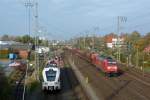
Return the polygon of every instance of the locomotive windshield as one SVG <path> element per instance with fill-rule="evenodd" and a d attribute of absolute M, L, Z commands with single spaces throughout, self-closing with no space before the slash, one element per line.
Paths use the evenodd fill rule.
<path fill-rule="evenodd" d="M 116 61 L 114 60 L 110 57 L 107 58 L 108 64 L 110 66 L 112 66 L 116 65 Z"/>
<path fill-rule="evenodd" d="M 46 67 L 46 68 L 53 67 L 57 67 L 56 64 L 48 64 Z"/>
<path fill-rule="evenodd" d="M 47 81 L 55 81 L 56 73 L 56 71 L 52 70 L 48 70 L 50 71 L 46 71 L 46 75 Z"/>
<path fill-rule="evenodd" d="M 116 62 L 108 62 L 108 66 L 112 66 L 116 65 Z"/>

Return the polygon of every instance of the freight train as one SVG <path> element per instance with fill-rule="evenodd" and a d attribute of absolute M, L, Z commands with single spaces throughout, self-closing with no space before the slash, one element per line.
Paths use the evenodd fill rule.
<path fill-rule="evenodd" d="M 85 52 L 79 49 L 70 49 L 70 48 L 68 49 L 72 51 L 70 52 L 72 52 L 78 56 L 88 61 L 94 65 L 96 66 L 96 68 L 100 69 L 102 71 L 106 74 L 109 75 L 114 74 L 118 74 L 119 72 L 119 68 L 116 61 L 110 57 L 108 56 L 101 55 L 97 53 L 93 52 Z"/>
<path fill-rule="evenodd" d="M 43 79 L 42 86 L 42 90 L 45 90 L 43 91 L 48 90 L 52 91 L 57 90 L 61 90 L 61 86 L 60 75 L 60 68 L 59 68 L 55 66 L 49 65 L 43 69 L 42 73 Z"/>

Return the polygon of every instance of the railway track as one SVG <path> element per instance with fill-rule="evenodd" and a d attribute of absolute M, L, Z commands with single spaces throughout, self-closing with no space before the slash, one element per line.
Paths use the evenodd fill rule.
<path fill-rule="evenodd" d="M 138 81 L 139 81 L 144 84 L 150 86 L 150 74 L 148 73 L 144 75 L 144 74 L 141 70 L 137 69 L 131 67 L 130 69 L 128 66 L 128 69 L 125 68 L 127 68 L 126 66 L 122 64 L 119 65 L 122 66 L 123 65 L 123 67 L 120 67 L 120 69 L 124 71 L 126 75 Z M 89 59 L 87 57 L 77 54 L 76 55 L 82 59 L 86 60 L 88 63 L 91 63 Z"/>
<path fill-rule="evenodd" d="M 75 59 L 74 63 L 75 61 L 76 67 L 77 65 L 79 69 L 83 74 L 84 76 L 89 78 L 89 83 L 92 84 L 93 87 L 100 97 L 102 97 L 106 100 L 140 100 L 146 100 L 150 99 L 150 97 L 148 93 L 150 92 L 150 86 L 148 85 L 149 83 L 142 79 L 141 79 L 137 76 L 140 76 L 136 73 L 138 75 L 135 75 L 129 72 L 125 72 L 121 75 L 117 77 L 106 77 L 103 75 L 102 75 L 100 70 L 98 70 L 91 64 L 86 60 L 81 57 L 75 56 L 74 54 L 73 58 Z M 69 53 L 68 56 L 70 55 Z"/>
<path fill-rule="evenodd" d="M 62 84 L 62 90 L 60 91 L 49 92 L 43 93 L 41 90 L 40 95 L 37 99 L 36 97 L 36 100 L 89 100 L 87 99 L 82 99 L 84 98 L 80 96 L 75 92 L 74 88 L 75 90 L 75 86 L 76 88 L 78 84 L 79 86 L 78 82 L 74 81 L 74 77 L 70 74 L 73 73 L 69 70 L 71 69 L 66 68 L 61 68 L 61 78 L 63 78 L 62 82 L 61 80 Z"/>
<path fill-rule="evenodd" d="M 80 85 L 77 80 L 76 77 L 73 72 L 69 66 L 67 61 L 65 55 L 63 55 L 63 60 L 65 64 L 64 65 L 66 66 L 61 67 L 61 81 L 62 85 L 61 83 L 62 88 L 61 91 L 48 92 L 44 92 L 41 90 L 42 88 L 40 85 L 37 89 L 37 90 L 32 93 L 28 95 L 28 99 L 26 100 L 88 100 L 84 94 L 81 87 L 80 86 Z M 42 63 L 41 61 L 40 65 Z"/>
<path fill-rule="evenodd" d="M 73 94 L 76 98 L 73 99 L 78 100 L 89 100 L 83 90 L 81 86 L 80 85 L 80 84 L 75 75 L 68 60 L 67 56 L 63 58 L 66 60 L 64 60 L 64 64 L 70 66 L 70 67 L 66 69 L 66 73 L 65 74 L 67 75 L 65 75 L 67 78 L 71 88 L 73 90 Z M 70 100 L 72 100 L 71 98 Z"/>
<path fill-rule="evenodd" d="M 18 83 L 16 83 L 15 90 L 15 94 L 14 92 L 15 96 L 15 100 L 22 100 L 23 94 L 24 84 L 25 72 L 23 74 L 18 81 Z"/>

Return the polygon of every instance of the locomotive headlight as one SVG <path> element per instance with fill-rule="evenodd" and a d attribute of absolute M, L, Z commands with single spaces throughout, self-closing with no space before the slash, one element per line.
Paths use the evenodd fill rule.
<path fill-rule="evenodd" d="M 111 67 L 107 67 L 108 70 L 112 68 Z"/>
<path fill-rule="evenodd" d="M 55 82 L 55 84 L 58 84 L 58 82 Z"/>
<path fill-rule="evenodd" d="M 49 83 L 45 82 L 43 83 L 46 85 Z"/>
<path fill-rule="evenodd" d="M 117 70 L 117 67 L 114 67 L 115 70 Z"/>

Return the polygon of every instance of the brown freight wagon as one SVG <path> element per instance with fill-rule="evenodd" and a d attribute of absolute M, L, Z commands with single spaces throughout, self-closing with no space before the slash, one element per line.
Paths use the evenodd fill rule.
<path fill-rule="evenodd" d="M 0 59 L 7 59 L 9 54 L 9 50 L 7 49 L 2 49 L 4 50 L 0 50 Z"/>
<path fill-rule="evenodd" d="M 5 50 L 0 50 L 0 54 L 9 54 L 9 50 L 7 49 L 3 49 Z"/>
<path fill-rule="evenodd" d="M 29 54 L 29 52 L 25 50 L 19 50 L 19 57 L 23 59 L 27 59 Z"/>

